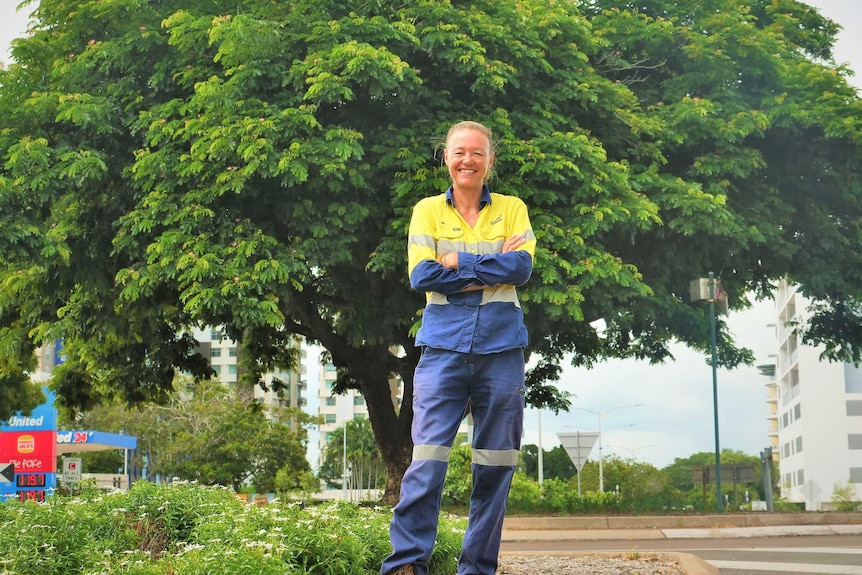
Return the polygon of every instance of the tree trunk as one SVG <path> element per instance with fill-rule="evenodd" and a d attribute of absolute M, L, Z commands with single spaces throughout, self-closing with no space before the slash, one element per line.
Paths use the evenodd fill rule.
<path fill-rule="evenodd" d="M 400 497 L 401 480 L 412 459 L 412 440 L 410 430 L 412 419 L 413 370 L 420 354 L 412 348 L 406 357 L 398 359 L 384 346 L 369 346 L 360 349 L 345 347 L 336 350 L 329 348 L 336 366 L 345 368 L 364 396 L 375 440 L 380 450 L 385 470 L 386 483 L 380 503 L 393 506 Z M 396 372 L 403 382 L 402 399 L 400 410 L 393 404 L 389 382 Z"/>
<path fill-rule="evenodd" d="M 401 480 L 412 459 L 412 449 L 411 426 L 413 414 L 413 373 L 419 359 L 420 353 L 413 340 L 405 335 L 399 343 L 406 353 L 405 357 L 397 358 L 386 345 L 371 345 L 355 347 L 337 333 L 317 312 L 317 304 L 306 294 L 306 298 L 298 297 L 293 301 L 292 311 L 297 313 L 299 322 L 292 326 L 296 332 L 318 341 L 330 352 L 333 363 L 337 368 L 347 370 L 350 382 L 349 387 L 359 389 L 364 396 L 375 440 L 380 450 L 386 477 L 386 485 L 380 503 L 394 506 L 400 498 Z M 402 402 L 399 410 L 393 404 L 389 382 L 390 378 L 397 375 L 402 382 Z"/>

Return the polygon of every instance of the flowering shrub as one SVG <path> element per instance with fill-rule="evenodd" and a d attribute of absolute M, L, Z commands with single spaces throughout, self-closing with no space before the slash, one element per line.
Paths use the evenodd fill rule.
<path fill-rule="evenodd" d="M 44 504 L 11 502 L 0 506 L 0 575 L 249 575 L 282 575 L 305 574 L 333 575 L 378 574 L 381 560 L 390 552 L 388 529 L 391 510 L 337 502 L 309 506 L 277 502 L 267 505 L 250 505 L 242 502 L 227 490 L 188 483 L 165 487 L 139 481 L 131 490 L 111 493 L 91 492 L 75 498 L 54 497 Z M 466 520 L 444 514 L 440 521 L 438 541 L 431 563 L 431 575 L 450 575 L 455 572 Z"/>

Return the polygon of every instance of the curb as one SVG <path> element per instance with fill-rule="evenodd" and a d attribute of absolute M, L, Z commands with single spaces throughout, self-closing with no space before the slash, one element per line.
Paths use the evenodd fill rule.
<path fill-rule="evenodd" d="M 612 540 L 617 541 L 633 540 L 686 539 L 728 539 L 799 536 L 862 535 L 862 524 L 848 524 L 844 525 L 790 525 L 770 527 L 731 527 L 709 528 L 597 529 L 503 529 L 502 541 L 513 542 L 565 541 L 571 540 L 590 541 Z"/>

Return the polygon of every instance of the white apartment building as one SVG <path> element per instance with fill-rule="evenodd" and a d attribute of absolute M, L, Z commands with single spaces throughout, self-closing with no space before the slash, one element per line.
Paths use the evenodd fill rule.
<path fill-rule="evenodd" d="M 827 510 L 831 508 L 835 488 L 850 485 L 855 489 L 855 501 L 862 501 L 862 368 L 851 364 L 827 362 L 819 358 L 823 348 L 803 346 L 789 322 L 805 322 L 809 303 L 792 285 L 782 281 L 776 294 L 776 330 L 778 349 L 773 378 L 767 384 L 773 456 L 778 462 L 778 481 L 783 499 L 794 502 L 804 502 L 806 510 Z M 768 366 L 762 366 L 762 374 L 769 376 Z"/>
<path fill-rule="evenodd" d="M 303 376 L 306 372 L 305 362 L 306 350 L 301 344 L 301 340 L 297 338 L 293 345 L 300 349 L 300 359 L 295 370 L 285 370 L 264 374 L 264 381 L 268 389 L 264 391 L 260 386 L 254 385 L 250 390 L 254 399 L 267 405 L 303 409 L 307 402 L 301 393 L 308 387 Z M 227 338 L 218 327 L 194 330 L 194 337 L 199 343 L 197 349 L 208 361 L 222 383 L 231 389 L 235 389 L 242 369 L 239 363 L 242 357 L 241 344 Z M 284 383 L 285 387 L 280 393 L 275 391 L 271 384 L 275 378 Z"/>
<path fill-rule="evenodd" d="M 323 419 L 320 429 L 318 445 L 320 456 L 320 460 L 311 464 L 315 467 L 319 467 L 327 444 L 331 441 L 342 442 L 342 437 L 333 437 L 334 430 L 342 427 L 345 422 L 354 419 L 364 419 L 368 417 L 368 410 L 364 398 L 358 390 L 347 390 L 346 394 L 333 395 L 332 391 L 337 377 L 337 372 L 334 364 L 328 363 L 320 367 L 318 392 L 319 402 L 319 414 Z M 393 378 L 390 382 L 390 392 L 394 407 L 399 407 L 401 402 L 401 388 L 399 379 Z"/>

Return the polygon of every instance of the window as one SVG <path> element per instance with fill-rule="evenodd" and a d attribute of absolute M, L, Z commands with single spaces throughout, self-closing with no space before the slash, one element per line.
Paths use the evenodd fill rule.
<path fill-rule="evenodd" d="M 862 416 L 862 400 L 852 400 L 846 402 L 846 412 L 847 416 Z"/>
<path fill-rule="evenodd" d="M 336 367 L 331 363 L 327 363 L 324 368 L 326 372 L 332 372 L 336 371 Z"/>
<path fill-rule="evenodd" d="M 325 414 L 325 423 L 329 424 L 333 424 L 336 423 L 336 415 L 334 414 Z"/>
<path fill-rule="evenodd" d="M 798 436 L 795 441 L 796 443 L 795 449 L 795 453 L 799 453 L 802 452 L 802 436 Z"/>
<path fill-rule="evenodd" d="M 325 401 L 325 405 L 331 407 L 336 405 L 336 398 L 334 397 L 327 397 Z"/>
<path fill-rule="evenodd" d="M 326 442 L 329 443 L 333 440 L 334 434 L 333 432 L 327 432 L 325 435 Z"/>
<path fill-rule="evenodd" d="M 858 483 L 862 484 L 862 467 L 850 467 L 850 476 L 849 481 L 852 483 Z"/>
<path fill-rule="evenodd" d="M 794 420 L 797 420 L 801 418 L 801 404 L 796 404 L 794 408 Z"/>
<path fill-rule="evenodd" d="M 228 356 L 231 357 L 237 357 L 237 348 L 234 346 L 228 348 Z"/>
<path fill-rule="evenodd" d="M 800 468 L 797 472 L 797 485 L 804 485 L 805 481 L 804 480 L 804 470 Z"/>
<path fill-rule="evenodd" d="M 852 364 L 845 364 L 844 371 L 845 369 L 845 393 L 862 393 L 862 366 L 857 367 Z"/>
<path fill-rule="evenodd" d="M 360 395 L 355 395 L 353 399 L 353 405 L 356 406 L 361 406 L 365 404 L 364 399 L 364 397 Z"/>
<path fill-rule="evenodd" d="M 220 352 L 222 352 L 221 348 L 212 348 L 211 351 L 211 356 L 212 358 L 216 358 L 221 357 L 222 353 Z"/>
<path fill-rule="evenodd" d="M 228 373 L 234 375 L 236 375 L 238 370 L 237 365 L 229 365 L 228 368 Z"/>
<path fill-rule="evenodd" d="M 789 419 L 788 412 L 785 412 L 782 417 L 782 428 L 786 428 L 789 424 Z"/>
<path fill-rule="evenodd" d="M 220 376 L 221 374 L 221 367 L 223 366 L 217 365 L 212 365 L 211 368 L 213 369 L 217 376 Z"/>
<path fill-rule="evenodd" d="M 212 329 L 210 335 L 211 339 L 214 341 L 219 341 L 223 338 L 221 331 L 217 329 Z"/>
<path fill-rule="evenodd" d="M 325 386 L 327 391 L 332 391 L 335 383 L 334 381 L 327 381 Z"/>
<path fill-rule="evenodd" d="M 862 434 L 849 434 L 848 439 L 849 449 L 853 450 L 857 450 L 862 449 Z"/>

